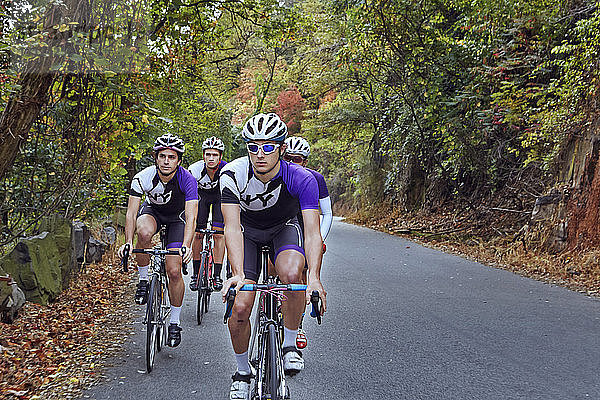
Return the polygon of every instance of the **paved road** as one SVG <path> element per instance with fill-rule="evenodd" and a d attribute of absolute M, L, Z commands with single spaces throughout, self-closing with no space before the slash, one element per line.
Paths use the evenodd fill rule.
<path fill-rule="evenodd" d="M 328 291 L 329 311 L 322 325 L 318 326 L 311 320 L 305 323 L 310 343 L 305 353 L 307 369 L 290 381 L 291 399 L 600 399 L 600 301 L 557 287 L 528 279 L 424 247 L 400 238 L 343 223 L 336 219 L 330 236 L 322 275 Z M 210 313 L 200 327 L 195 325 L 194 314 L 195 300 L 188 291 L 182 318 L 183 342 L 179 348 L 161 351 L 152 374 L 144 373 L 142 325 L 136 322 L 136 332 L 126 344 L 122 359 L 109 372 L 110 381 L 84 393 L 86 399 L 227 399 L 230 377 L 235 367 L 226 329 L 222 322 L 223 308 L 217 296 L 213 296 Z"/>

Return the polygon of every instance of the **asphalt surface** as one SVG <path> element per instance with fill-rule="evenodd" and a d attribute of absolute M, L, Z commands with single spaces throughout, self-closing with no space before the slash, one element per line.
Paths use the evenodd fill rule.
<path fill-rule="evenodd" d="M 394 236 L 343 223 L 336 219 L 328 240 L 322 275 L 328 294 L 328 311 L 321 326 L 307 317 L 305 324 L 309 342 L 304 352 L 307 370 L 288 380 L 292 399 L 600 399 L 600 301 L 566 289 L 532 280 L 437 251 Z M 211 310 L 199 327 L 195 321 L 195 294 L 187 290 L 182 317 L 183 343 L 177 348 L 159 352 L 152 374 L 145 373 L 144 346 L 145 337 L 140 317 L 135 324 L 135 332 L 125 345 L 123 353 L 107 373 L 108 381 L 83 393 L 85 399 L 226 399 L 235 363 L 226 328 L 222 321 L 224 308 L 217 293 L 212 296 Z"/>

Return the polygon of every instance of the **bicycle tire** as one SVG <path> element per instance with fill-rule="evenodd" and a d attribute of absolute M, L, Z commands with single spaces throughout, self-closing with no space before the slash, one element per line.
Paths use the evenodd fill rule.
<path fill-rule="evenodd" d="M 197 324 L 201 325 L 203 318 L 204 313 L 206 312 L 206 308 L 205 304 L 206 300 L 205 292 L 205 288 L 207 284 L 205 275 L 206 263 L 206 256 L 204 253 L 201 258 L 201 263 L 199 271 L 199 281 L 198 290 L 196 315 L 197 319 Z"/>
<path fill-rule="evenodd" d="M 205 297 L 205 307 L 204 312 L 208 314 L 210 302 L 210 297 L 213 289 L 209 283 L 214 270 L 214 261 L 212 255 L 212 248 L 207 259 L 207 264 L 208 268 L 205 274 L 206 284 Z"/>
<path fill-rule="evenodd" d="M 159 295 L 160 286 L 157 278 L 153 276 L 150 283 L 150 287 L 149 296 L 147 304 L 146 329 L 146 367 L 148 374 L 152 371 L 155 359 L 156 351 L 158 348 L 157 342 L 158 328 L 157 320 L 160 316 L 160 293 Z"/>
<path fill-rule="evenodd" d="M 280 361 L 279 359 L 280 355 L 278 351 L 278 333 L 275 325 L 272 324 L 268 326 L 268 344 L 267 348 L 268 364 L 268 380 L 267 387 L 268 387 L 271 400 L 280 400 L 279 389 L 281 381 L 281 377 L 279 369 Z"/>
<path fill-rule="evenodd" d="M 167 342 L 167 338 L 168 334 L 164 320 L 165 322 L 164 309 L 165 311 L 164 305 L 166 302 L 166 297 L 168 294 L 166 289 L 166 285 L 163 284 L 161 279 L 160 291 L 158 292 L 161 293 L 160 298 L 159 304 L 161 305 L 160 309 L 159 318 L 157 319 L 159 323 L 157 326 L 157 349 L 159 353 Z"/>

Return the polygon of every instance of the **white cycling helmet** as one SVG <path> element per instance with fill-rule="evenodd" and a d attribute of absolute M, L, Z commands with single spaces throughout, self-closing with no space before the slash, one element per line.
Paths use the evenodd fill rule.
<path fill-rule="evenodd" d="M 273 113 L 265 114 L 261 113 L 250 118 L 245 124 L 242 131 L 242 137 L 245 142 L 249 142 L 255 140 L 269 140 L 279 142 L 283 142 L 287 136 L 287 125 L 281 120 L 277 114 Z"/>
<path fill-rule="evenodd" d="M 284 141 L 287 146 L 285 152 L 287 154 L 297 154 L 303 156 L 304 158 L 308 158 L 310 154 L 310 146 L 307 140 L 301 137 L 295 136 L 291 136 L 293 137 L 289 137 Z"/>
<path fill-rule="evenodd" d="M 221 152 L 223 152 L 225 148 L 223 141 L 219 138 L 218 138 L 214 136 L 206 139 L 204 141 L 202 145 L 202 151 L 206 150 L 207 149 L 215 149 Z"/>
<path fill-rule="evenodd" d="M 154 143 L 153 150 L 158 152 L 158 151 L 166 149 L 170 149 L 175 151 L 182 156 L 185 150 L 184 142 L 178 136 L 168 133 L 162 135 L 157 138 Z"/>

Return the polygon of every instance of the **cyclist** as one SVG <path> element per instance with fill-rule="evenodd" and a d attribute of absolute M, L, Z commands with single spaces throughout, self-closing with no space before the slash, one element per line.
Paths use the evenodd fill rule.
<path fill-rule="evenodd" d="M 227 163 L 221 159 L 225 146 L 221 139 L 214 137 L 209 137 L 202 143 L 203 159 L 191 165 L 189 170 L 198 182 L 198 192 L 199 198 L 195 237 L 193 244 L 193 273 L 190 283 L 190 289 L 194 291 L 198 290 L 197 283 L 197 276 L 199 272 L 201 261 L 202 243 L 204 235 L 198 232 L 199 229 L 205 229 L 207 225 L 209 210 L 212 204 L 212 229 L 222 232 L 224 228 L 220 202 L 219 177 L 221 170 Z M 215 259 L 213 276 L 215 290 L 221 290 L 222 286 L 221 272 L 224 254 L 224 240 L 222 234 L 214 235 L 214 255 Z"/>
<path fill-rule="evenodd" d="M 280 159 L 284 149 L 284 141 L 287 135 L 287 126 L 275 113 L 255 115 L 245 123 L 242 133 L 248 152 L 248 156 L 237 159 L 224 166 L 220 179 L 222 210 L 224 216 L 226 245 L 233 274 L 225 283 L 221 292 L 224 300 L 229 287 L 234 287 L 238 290 L 243 284 L 257 282 L 259 276 L 258 253 L 262 245 L 270 245 L 276 271 L 283 283 L 301 283 L 304 264 L 308 260 L 308 288 L 305 295 L 298 293 L 289 294 L 282 306 L 284 326 L 284 369 L 287 374 L 298 372 L 304 368 L 304 361 L 295 341 L 301 316 L 313 290 L 317 290 L 322 300 L 322 311 L 326 311 L 326 293 L 320 281 L 320 259 L 322 243 L 319 231 L 318 190 L 315 178 L 305 169 Z M 230 399 L 247 399 L 252 372 L 248 359 L 248 346 L 251 329 L 249 320 L 256 292 L 238 292 L 228 325 L 237 365 L 230 391 Z M 302 210 L 304 221 L 304 236 L 297 219 L 298 210 Z"/>
<path fill-rule="evenodd" d="M 308 158 L 310 154 L 310 146 L 307 140 L 301 137 L 288 137 L 285 142 L 286 146 L 285 152 L 283 158 L 287 161 L 303 166 L 307 170 L 312 173 L 317 181 L 319 192 L 319 206 L 322 217 L 320 228 L 320 232 L 324 242 L 331 228 L 333 217 L 331 203 L 327 186 L 323 175 L 316 171 L 306 167 L 308 163 Z"/>
<path fill-rule="evenodd" d="M 180 166 L 185 148 L 182 140 L 175 135 L 165 134 L 155 140 L 153 150 L 155 165 L 146 168 L 134 176 L 129 193 L 125 232 L 126 243 L 119 248 L 118 254 L 122 258 L 126 244 L 133 248 L 133 235 L 137 232 L 137 245 L 141 248 L 150 248 L 152 238 L 162 225 L 167 225 L 167 248 L 171 250 L 179 250 L 181 256 L 166 255 L 166 270 L 169 280 L 169 295 L 171 310 L 167 344 L 172 347 L 178 346 L 181 340 L 180 314 L 185 288 L 181 272 L 182 262 L 187 262 L 192 258 L 191 243 L 194 235 L 198 198 L 197 182 L 187 170 Z M 136 304 L 143 304 L 147 302 L 149 285 L 148 281 L 149 255 L 136 253 L 136 260 L 138 265 L 139 277 L 135 298 Z M 142 205 L 141 200 L 145 194 L 146 199 Z"/>
<path fill-rule="evenodd" d="M 308 158 L 310 154 L 310 146 L 307 140 L 301 137 L 288 137 L 285 141 L 286 146 L 283 158 L 285 160 L 302 166 L 307 170 L 312 173 L 316 180 L 318 185 L 319 197 L 319 207 L 322 217 L 320 227 L 320 231 L 323 242 L 323 255 L 326 251 L 325 240 L 331 228 L 333 217 L 332 212 L 331 201 L 324 177 L 318 172 L 306 167 L 308 163 Z M 306 335 L 301 324 L 297 336 L 297 345 L 300 347 L 306 347 L 307 341 Z M 302 222 L 302 217 L 300 213 L 297 218 Z"/>

